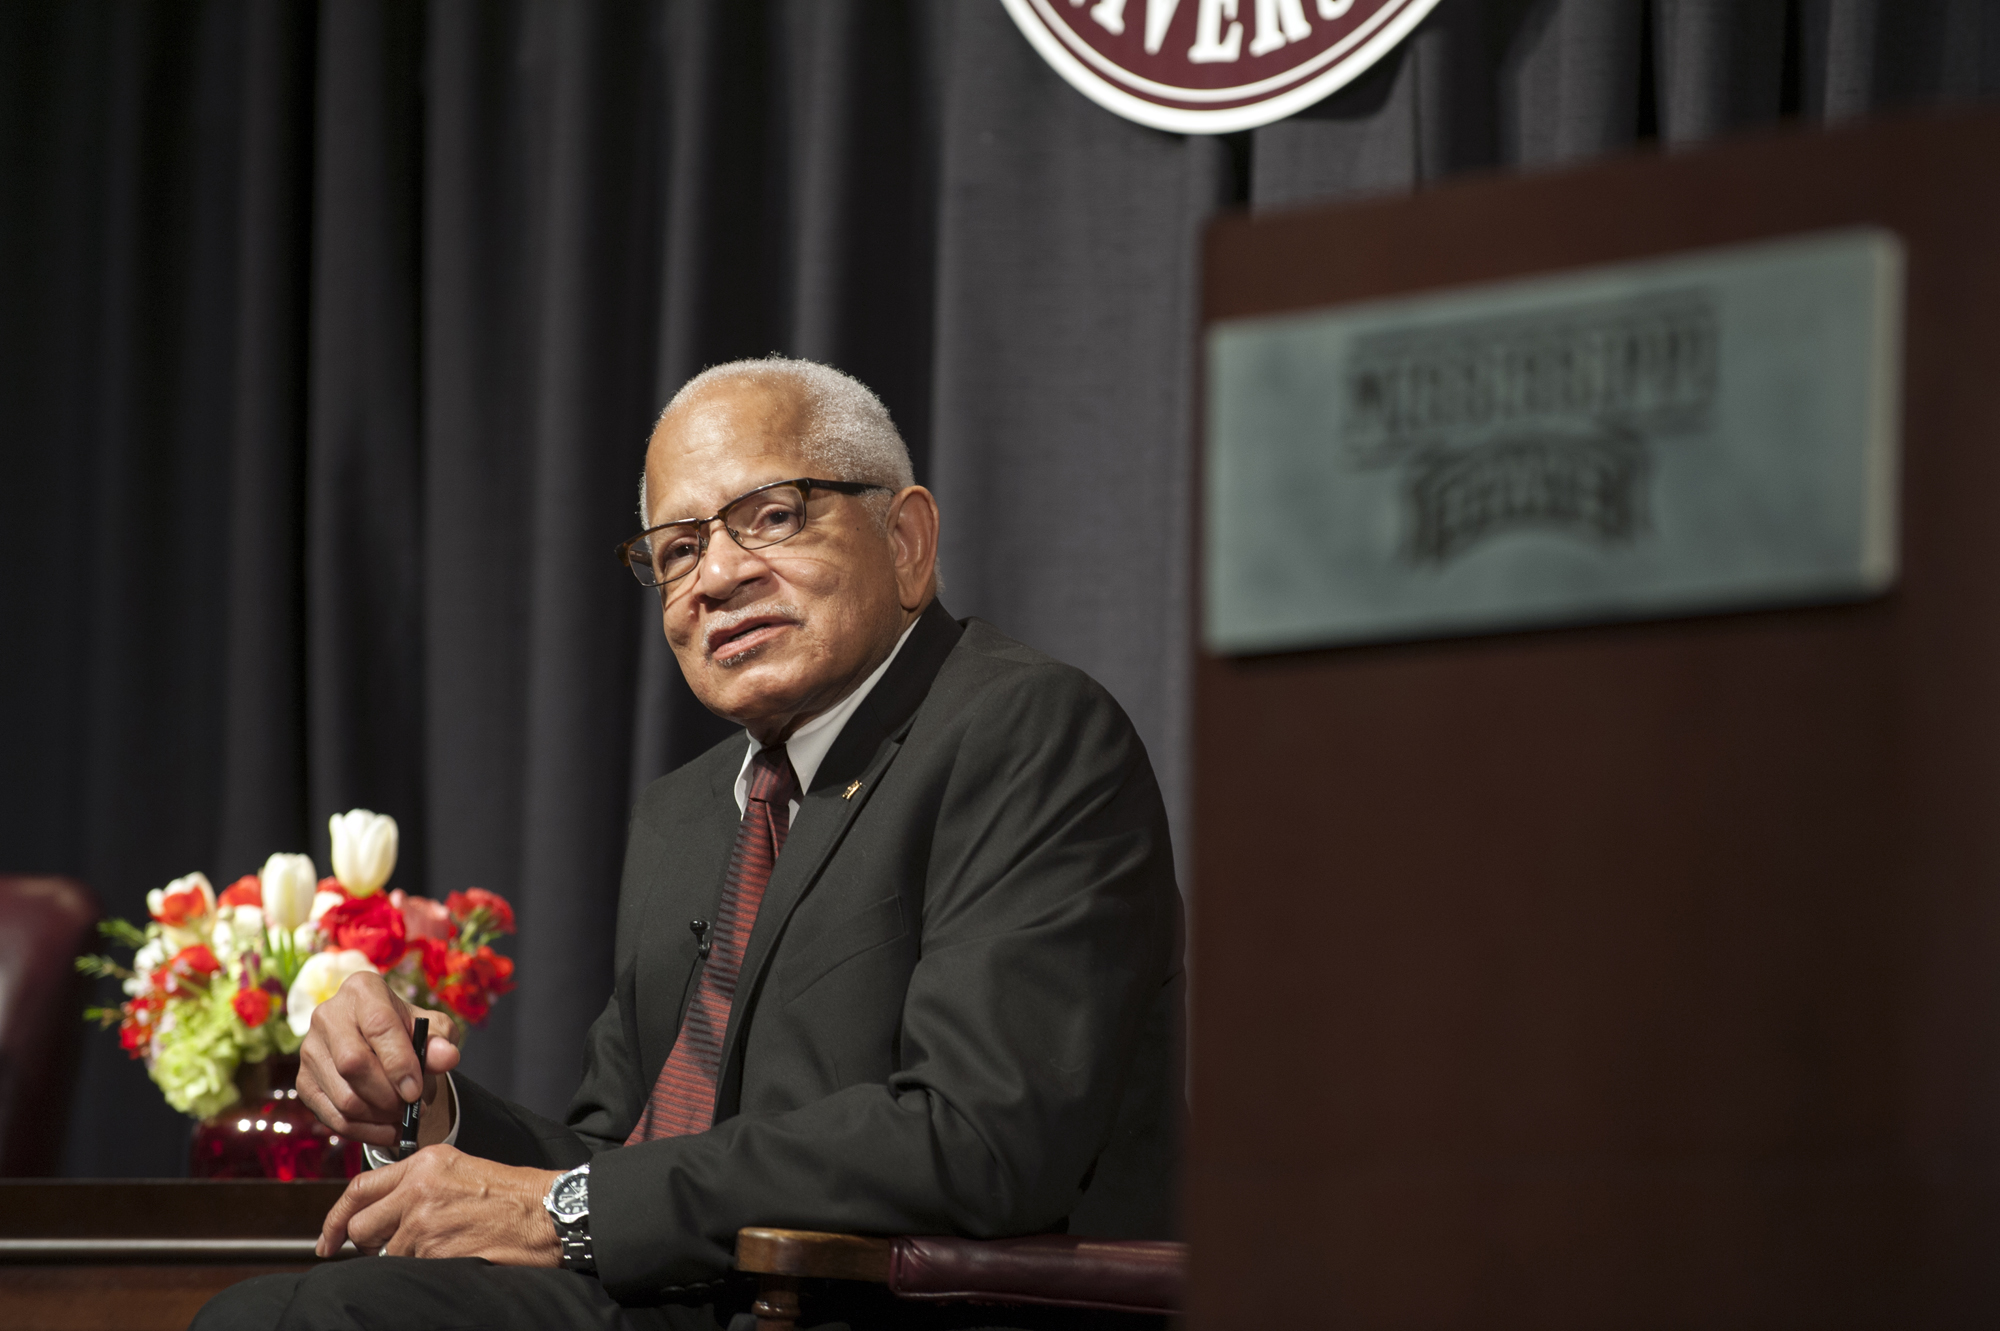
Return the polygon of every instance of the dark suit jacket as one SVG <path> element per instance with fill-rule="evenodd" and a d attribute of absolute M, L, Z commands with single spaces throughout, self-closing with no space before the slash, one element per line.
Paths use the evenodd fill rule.
<path fill-rule="evenodd" d="M 736 1229 L 757 1224 L 830 1231 L 1001 1236 L 1062 1228 L 1103 1236 L 1163 1236 L 1169 1229 L 1180 1077 L 1175 1039 L 1181 1002 L 1179 904 L 1162 801 L 1141 742 L 1118 705 L 1091 679 L 972 620 L 960 624 L 934 603 L 832 747 L 802 801 L 749 940 L 727 1035 L 714 1129 L 700 1135 L 622 1147 L 673 1044 L 697 972 L 690 918 L 713 918 L 739 815 L 732 792 L 744 745 L 734 738 L 647 788 L 632 816 L 617 925 L 614 994 L 586 1038 L 583 1080 L 562 1127 L 460 1080 L 460 1149 L 510 1163 L 563 1168 L 591 1158 L 591 1226 L 601 1277 L 614 1298 L 647 1303 L 718 1276 L 730 1266 Z"/>

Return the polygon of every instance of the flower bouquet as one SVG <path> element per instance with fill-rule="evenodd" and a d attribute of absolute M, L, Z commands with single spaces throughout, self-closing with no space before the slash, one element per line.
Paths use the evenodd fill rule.
<path fill-rule="evenodd" d="M 116 1029 L 128 1055 L 142 1060 L 174 1109 L 210 1121 L 245 1098 L 244 1081 L 262 1102 L 240 1128 L 301 1138 L 323 1133 L 288 1088 L 296 1054 L 315 1010 L 355 972 L 380 972 L 392 990 L 414 1005 L 451 1012 L 462 1023 L 481 1024 L 495 999 L 512 988 L 513 962 L 491 946 L 498 935 L 514 933 L 513 909 L 502 896 L 477 888 L 451 893 L 444 902 L 383 890 L 395 866 L 399 833 L 393 817 L 359 809 L 330 818 L 333 875 L 321 879 L 308 855 L 274 853 L 257 874 L 242 876 L 218 895 L 202 873 L 192 873 L 148 894 L 149 922 L 143 927 L 112 919 L 99 927 L 104 936 L 134 950 L 129 967 L 100 954 L 80 957 L 76 965 L 87 975 L 119 978 L 128 998 L 117 1006 L 87 1009 L 86 1018 Z M 294 1159 L 277 1177 L 312 1177 L 299 1163 Z M 196 1172 L 203 1173 L 198 1132 Z"/>

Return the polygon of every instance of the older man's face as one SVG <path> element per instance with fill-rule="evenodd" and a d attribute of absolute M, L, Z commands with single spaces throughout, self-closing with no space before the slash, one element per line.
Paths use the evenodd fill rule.
<path fill-rule="evenodd" d="M 716 524 L 697 570 L 667 587 L 663 607 L 664 632 L 694 693 L 712 711 L 747 727 L 766 743 L 784 737 L 800 722 L 836 703 L 885 657 L 910 617 L 899 599 L 894 543 L 876 526 L 862 498 L 815 492 L 805 531 L 781 544 L 745 552 Z M 708 516 L 739 495 L 766 483 L 806 476 L 836 481 L 859 478 L 818 475 L 795 446 L 802 414 L 791 390 L 728 380 L 664 419 L 652 438 L 647 457 L 648 524 Z"/>

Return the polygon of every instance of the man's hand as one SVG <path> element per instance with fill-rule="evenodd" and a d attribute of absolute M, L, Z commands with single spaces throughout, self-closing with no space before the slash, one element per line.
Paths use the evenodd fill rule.
<path fill-rule="evenodd" d="M 349 1238 L 363 1251 L 424 1258 L 479 1257 L 498 1264 L 549 1267 L 559 1266 L 560 1244 L 552 1220 L 541 1201 L 560 1172 L 505 1166 L 441 1145 L 425 1148 L 405 1160 L 355 1177 L 326 1217 L 316 1252 L 331 1258 Z"/>
<path fill-rule="evenodd" d="M 444 1033 L 460 1029 L 450 1014 L 413 1008 L 391 993 L 380 975 L 366 972 L 349 976 L 335 996 L 314 1010 L 309 1031 L 301 1045 L 297 1092 L 309 1109 L 334 1132 L 383 1148 L 396 1145 L 404 1104 L 421 1096 L 426 1106 L 420 1124 L 420 1144 L 440 1143 L 452 1127 L 450 1096 L 439 1096 L 439 1076 L 459 1063 L 457 1044 Z M 428 1016 L 431 1032 L 423 1066 L 419 1065 L 411 1043 L 415 1019 Z"/>

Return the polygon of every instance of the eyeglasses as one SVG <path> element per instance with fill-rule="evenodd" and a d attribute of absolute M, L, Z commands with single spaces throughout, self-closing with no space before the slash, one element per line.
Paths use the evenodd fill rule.
<path fill-rule="evenodd" d="M 761 549 L 789 540 L 805 529 L 808 521 L 808 502 L 815 489 L 852 496 L 893 489 L 879 484 L 801 478 L 768 483 L 737 497 L 709 519 L 674 522 L 653 527 L 618 545 L 618 555 L 642 585 L 657 588 L 673 583 L 693 571 L 709 547 L 712 524 L 720 520 L 732 539 L 745 551 Z"/>

